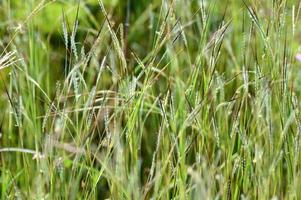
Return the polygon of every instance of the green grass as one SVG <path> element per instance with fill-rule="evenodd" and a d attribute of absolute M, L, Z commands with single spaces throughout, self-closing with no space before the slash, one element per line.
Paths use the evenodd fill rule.
<path fill-rule="evenodd" d="M 25 0 L 1 0 L 0 5 L 0 185 L 0 199 L 197 199 L 301 199 L 301 168 L 300 145 L 301 123 L 300 103 L 301 95 L 301 63 L 295 58 L 300 50 L 300 17 L 301 5 L 298 0 L 145 0 Z"/>

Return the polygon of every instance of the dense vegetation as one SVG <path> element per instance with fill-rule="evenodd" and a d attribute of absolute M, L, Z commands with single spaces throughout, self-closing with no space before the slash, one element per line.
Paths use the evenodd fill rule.
<path fill-rule="evenodd" d="M 300 24 L 301 3 L 297 0 L 75 0 L 0 0 L 0 193 L 1 199 L 250 199 L 301 199 L 301 158 L 300 153 L 301 115 L 300 111 L 301 85 Z"/>

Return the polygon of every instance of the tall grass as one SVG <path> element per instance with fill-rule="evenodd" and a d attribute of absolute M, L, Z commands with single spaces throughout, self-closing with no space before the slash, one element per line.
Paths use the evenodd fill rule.
<path fill-rule="evenodd" d="M 300 50 L 300 2 L 296 0 L 275 0 L 271 1 L 249 0 L 190 0 L 115 1 L 101 0 L 30 0 L 26 1 L 2 0 L 0 4 L 0 104 L 0 167 L 1 199 L 300 199 L 301 176 L 300 171 L 300 138 L 301 130 L 299 101 L 301 97 L 300 80 L 300 63 L 295 57 Z"/>

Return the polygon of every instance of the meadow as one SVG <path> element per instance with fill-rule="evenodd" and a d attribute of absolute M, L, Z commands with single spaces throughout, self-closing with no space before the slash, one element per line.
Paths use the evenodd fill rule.
<path fill-rule="evenodd" d="M 300 153 L 301 119 L 300 107 L 301 91 L 301 2 L 296 0 L 0 0 L 0 199 L 88 199 L 127 199 L 131 200 L 204 199 L 228 200 L 233 199 L 251 200 L 256 199 L 301 199 L 301 158 Z"/>

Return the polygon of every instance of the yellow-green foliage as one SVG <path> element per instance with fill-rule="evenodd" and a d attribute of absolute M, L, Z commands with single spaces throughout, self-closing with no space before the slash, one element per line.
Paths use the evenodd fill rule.
<path fill-rule="evenodd" d="M 301 199 L 300 152 L 301 117 L 300 113 L 301 83 L 300 13 L 301 3 L 297 0 L 79 0 L 0 0 L 0 199 L 209 199 Z"/>

